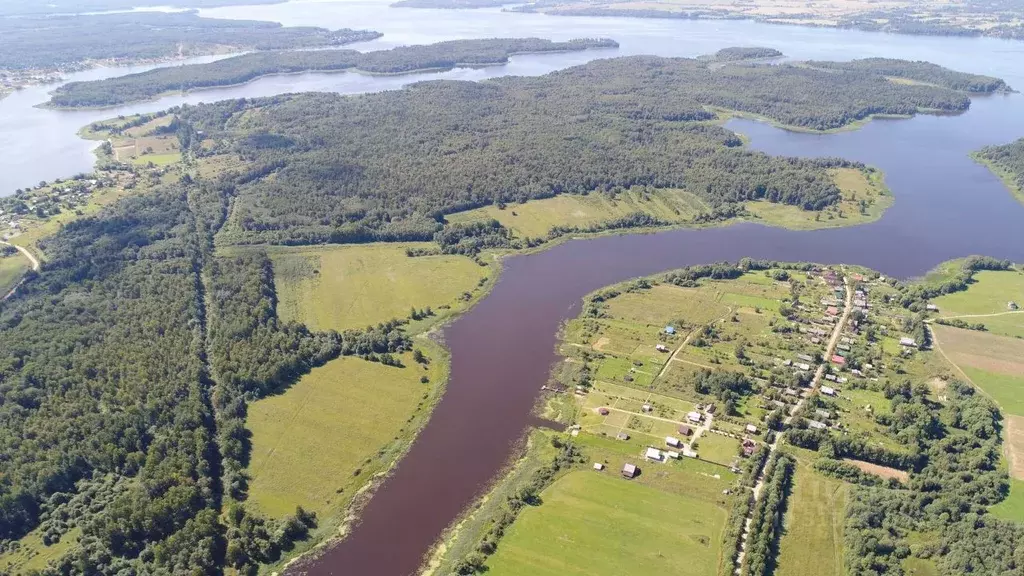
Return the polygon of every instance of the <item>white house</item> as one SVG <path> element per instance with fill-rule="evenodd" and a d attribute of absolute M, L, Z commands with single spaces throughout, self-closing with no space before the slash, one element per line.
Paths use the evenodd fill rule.
<path fill-rule="evenodd" d="M 660 450 L 653 448 L 648 448 L 646 451 L 645 456 L 647 459 L 660 462 L 662 459 L 662 454 Z"/>
<path fill-rule="evenodd" d="M 821 388 L 821 392 L 826 395 L 831 396 L 835 396 L 836 392 L 832 387 L 826 386 L 822 386 Z"/>

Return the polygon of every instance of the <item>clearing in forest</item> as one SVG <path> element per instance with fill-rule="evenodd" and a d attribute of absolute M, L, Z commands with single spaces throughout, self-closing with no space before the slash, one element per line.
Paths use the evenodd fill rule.
<path fill-rule="evenodd" d="M 842 460 L 855 466 L 862 471 L 885 479 L 895 478 L 904 483 L 909 480 L 909 473 L 905 471 L 896 468 L 888 467 L 859 460 L 846 458 Z"/>
<path fill-rule="evenodd" d="M 6 295 L 20 280 L 23 276 L 30 268 L 30 264 L 27 258 L 19 252 L 6 256 L 0 256 L 0 298 Z M 0 250 L 7 246 L 0 245 Z"/>
<path fill-rule="evenodd" d="M 397 368 L 349 357 L 339 358 L 311 371 L 283 393 L 256 401 L 249 406 L 247 426 L 252 433 L 252 453 L 248 471 L 251 477 L 250 498 L 264 513 L 277 518 L 293 513 L 297 504 L 328 517 L 349 502 L 356 490 L 376 473 L 386 469 L 402 453 L 429 412 L 436 389 L 432 383 L 443 381 L 444 362 L 433 362 L 427 371 L 413 361 L 410 353 L 401 356 L 406 368 Z M 419 382 L 422 375 L 428 375 L 431 385 Z"/>
<path fill-rule="evenodd" d="M 448 305 L 454 308 L 465 303 L 460 299 L 464 293 L 472 292 L 492 270 L 482 266 L 465 256 L 444 255 L 409 257 L 406 253 L 407 248 L 436 248 L 436 244 L 372 244 L 352 246 L 324 246 L 293 248 L 277 247 L 268 250 L 274 266 L 279 315 L 282 319 L 300 321 L 315 330 L 362 328 L 396 318 L 408 318 L 412 305 L 419 309 L 432 307 L 436 313 L 441 306 Z"/>
<path fill-rule="evenodd" d="M 506 534 L 496 552 L 488 562 L 488 574 L 492 576 L 532 575 L 537 576 L 589 575 L 596 576 L 683 574 L 690 576 L 713 576 L 716 572 L 721 546 L 720 539 L 727 513 L 717 506 L 683 494 L 673 494 L 621 478 L 618 470 L 609 467 L 603 473 L 590 470 L 570 472 L 541 494 L 542 506 L 526 508 Z M 653 468 L 658 464 L 647 464 L 642 468 Z"/>
<path fill-rule="evenodd" d="M 850 485 L 843 482 L 822 476 L 806 465 L 797 466 L 792 490 L 785 519 L 785 528 L 781 542 L 778 566 L 775 572 L 778 576 L 840 576 L 844 574 L 843 555 L 843 526 Z"/>
<path fill-rule="evenodd" d="M 645 213 L 665 222 L 686 222 L 707 209 L 706 204 L 693 194 L 677 189 L 647 189 L 636 188 L 616 194 L 593 192 L 586 195 L 576 194 L 564 194 L 549 198 L 508 205 L 503 208 L 489 206 L 446 216 L 449 222 L 456 223 L 480 221 L 494 219 L 523 238 L 545 238 L 554 227 L 574 227 L 584 230 L 636 213 Z"/>

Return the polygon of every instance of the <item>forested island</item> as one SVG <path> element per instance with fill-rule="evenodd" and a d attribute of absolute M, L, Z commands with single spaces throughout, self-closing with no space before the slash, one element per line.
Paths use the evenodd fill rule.
<path fill-rule="evenodd" d="M 49 105 L 57 107 L 102 107 L 149 99 L 170 91 L 196 89 L 241 84 L 267 75 L 317 71 L 321 72 L 349 70 L 375 74 L 400 74 L 426 70 L 447 70 L 457 67 L 497 65 L 507 63 L 510 56 L 517 54 L 572 51 L 599 48 L 614 48 L 619 45 L 611 39 L 579 39 L 566 42 L 555 42 L 536 38 L 510 39 L 457 40 L 427 45 L 409 46 L 363 53 L 351 50 L 283 51 L 252 53 L 203 64 L 161 68 L 137 74 L 93 81 L 68 83 L 53 92 Z"/>
<path fill-rule="evenodd" d="M 829 70 L 858 70 L 952 89 L 972 93 L 983 93 L 1006 92 L 1012 90 L 1002 79 L 981 75 L 956 72 L 929 62 L 900 60 L 883 58 L 869 58 L 844 62 L 808 61 L 806 65 Z"/>
<path fill-rule="evenodd" d="M 1009 189 L 1020 201 L 1024 203 L 1024 138 L 1011 143 L 999 146 L 990 146 L 982 149 L 973 154 L 974 158 L 985 164 L 1003 179 Z"/>
<path fill-rule="evenodd" d="M 783 53 L 773 48 L 757 47 L 730 47 L 719 50 L 714 54 L 708 57 L 718 62 L 731 62 L 749 60 L 771 59 L 783 57 Z"/>
<path fill-rule="evenodd" d="M 899 83 L 867 70 L 826 71 L 804 66 L 726 66 L 713 69 L 700 60 L 633 57 L 599 61 L 536 78 L 505 78 L 476 83 L 442 81 L 420 83 L 403 90 L 355 97 L 309 94 L 190 107 L 175 111 L 177 130 L 192 136 L 185 145 L 201 154 L 231 153 L 247 159 L 247 170 L 222 185 L 234 188 L 238 196 L 225 235 L 240 243 L 306 243 L 429 240 L 442 228 L 444 215 L 487 205 L 637 186 L 687 189 L 712 207 L 715 214 L 729 214 L 734 203 L 757 199 L 818 211 L 839 202 L 840 194 L 828 169 L 852 165 L 844 160 L 811 160 L 772 157 L 742 149 L 736 136 L 718 126 L 712 107 L 759 115 L 784 125 L 816 130 L 837 129 L 876 114 L 913 114 L 923 110 L 961 111 L 971 103 L 964 93 L 933 86 Z M 447 239 L 455 245 L 475 235 L 489 238 L 480 242 L 505 242 L 504 236 L 487 227 L 462 230 Z"/>
<path fill-rule="evenodd" d="M 380 36 L 378 32 L 343 29 L 334 31 L 312 27 L 286 27 L 272 22 L 202 18 L 193 12 L 173 13 L 140 12 L 90 15 L 31 16 L 0 18 L 0 87 L 16 87 L 32 82 L 36 76 L 78 70 L 97 63 L 114 64 L 145 62 L 236 51 L 333 47 L 354 42 L 374 39 Z"/>

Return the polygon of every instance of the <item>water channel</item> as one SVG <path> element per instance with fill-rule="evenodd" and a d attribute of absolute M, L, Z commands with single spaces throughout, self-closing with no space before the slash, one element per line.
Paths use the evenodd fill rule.
<path fill-rule="evenodd" d="M 955 116 L 873 121 L 860 130 L 827 135 L 792 133 L 751 121 L 732 121 L 727 126 L 750 137 L 750 147 L 773 154 L 844 157 L 882 168 L 897 201 L 880 221 L 863 226 L 801 233 L 751 224 L 700 230 L 681 230 L 570 241 L 539 253 L 509 258 L 492 293 L 444 332 L 452 354 L 452 371 L 446 394 L 408 454 L 363 511 L 362 520 L 349 536 L 318 559 L 292 569 L 315 574 L 402 576 L 413 573 L 439 535 L 485 488 L 512 455 L 530 422 L 530 413 L 553 362 L 559 323 L 577 314 L 582 295 L 610 283 L 681 266 L 747 257 L 862 264 L 897 277 L 916 277 L 946 259 L 978 253 L 1024 262 L 1024 209 L 989 171 L 969 160 L 968 153 L 982 146 L 1024 137 L 1024 98 L 1017 94 L 977 98 L 968 113 Z M 274 20 L 290 25 L 367 28 L 383 31 L 384 38 L 358 46 L 359 50 L 460 38 L 504 36 L 536 36 L 557 39 L 604 36 L 620 41 L 620 50 L 514 57 L 509 66 L 404 77 L 370 77 L 353 74 L 307 74 L 263 79 L 245 86 L 199 92 L 111 110 L 64 112 L 34 108 L 52 86 L 23 91 L 0 103 L 0 191 L 89 170 L 91 145 L 74 136 L 82 125 L 114 115 L 156 110 L 182 103 L 310 90 L 350 93 L 393 89 L 424 78 L 482 79 L 503 74 L 540 74 L 600 57 L 641 53 L 689 57 L 737 44 L 776 47 L 794 59 L 846 59 L 880 55 L 931 61 L 958 69 L 996 75 L 1024 89 L 1024 44 L 992 39 L 916 37 L 738 22 L 703 22 L 606 18 L 574 18 L 511 14 L 495 10 L 456 11 L 392 9 L 382 0 L 306 1 L 277 5 L 203 10 L 209 16 Z M 124 73 L 103 68 L 75 75 L 77 79 Z"/>

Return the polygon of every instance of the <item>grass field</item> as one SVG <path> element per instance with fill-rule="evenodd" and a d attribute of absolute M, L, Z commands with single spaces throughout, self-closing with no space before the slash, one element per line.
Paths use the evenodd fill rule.
<path fill-rule="evenodd" d="M 715 505 L 677 494 L 671 494 L 620 478 L 616 469 L 603 472 L 578 471 L 568 474 L 542 493 L 543 505 L 524 510 L 503 539 L 496 553 L 488 562 L 489 576 L 562 576 L 574 574 L 593 576 L 650 575 L 713 576 L 716 572 L 720 551 L 720 540 L 727 514 Z"/>
<path fill-rule="evenodd" d="M 738 460 L 739 442 L 735 439 L 713 433 L 704 433 L 698 442 L 697 451 L 700 459 L 706 461 L 712 462 L 726 466 L 731 466 L 734 462 Z"/>
<path fill-rule="evenodd" d="M 893 204 L 893 197 L 886 187 L 881 172 L 848 168 L 841 168 L 831 171 L 841 192 L 841 201 L 835 206 L 823 212 L 806 211 L 798 207 L 760 201 L 746 203 L 746 208 L 755 218 L 767 224 L 791 229 L 808 230 L 850 226 L 875 221 Z M 862 214 L 860 203 L 862 200 L 866 203 Z"/>
<path fill-rule="evenodd" d="M 980 387 L 997 402 L 1004 413 L 1015 415 L 1024 415 L 1024 374 L 1017 376 L 995 373 L 967 366 L 960 365 L 961 367 L 974 384 Z"/>
<path fill-rule="evenodd" d="M 38 529 L 31 532 L 17 541 L 19 546 L 18 550 L 0 555 L 0 571 L 15 574 L 23 574 L 44 569 L 49 561 L 60 557 L 76 543 L 81 533 L 81 528 L 73 528 L 58 542 L 49 546 L 44 545 L 42 539 L 43 534 Z"/>
<path fill-rule="evenodd" d="M 683 223 L 691 221 L 697 214 L 707 211 L 708 206 L 694 194 L 679 189 L 659 189 L 643 193 L 639 188 L 622 193 L 615 197 L 596 192 L 585 195 L 567 194 L 504 207 L 489 206 L 446 216 L 449 222 L 460 223 L 494 219 L 512 230 L 520 237 L 543 238 L 556 226 L 576 227 L 582 229 L 605 223 L 632 213 L 643 212 L 668 223 Z M 885 186 L 881 172 L 842 167 L 831 171 L 842 194 L 840 203 L 827 211 L 819 213 L 803 210 L 797 207 L 761 201 L 745 203 L 753 219 L 771 225 L 794 229 L 819 229 L 854 225 L 877 220 L 892 203 L 894 199 Z M 862 215 L 860 203 L 865 201 L 865 209 Z"/>
<path fill-rule="evenodd" d="M 352 246 L 324 246 L 293 248 L 272 248 L 269 252 L 274 264 L 279 314 L 283 319 L 300 321 L 317 330 L 359 328 L 396 318 L 408 317 L 412 306 L 418 308 L 433 307 L 436 311 L 443 305 L 460 306 L 463 293 L 473 291 L 481 280 L 493 272 L 493 267 L 483 267 L 464 256 L 429 256 L 410 258 L 404 253 L 408 247 L 427 245 L 400 244 L 371 244 Z"/>
<path fill-rule="evenodd" d="M 667 222 L 685 222 L 707 209 L 706 205 L 694 195 L 681 190 L 671 189 L 661 189 L 646 193 L 637 190 L 623 193 L 614 198 L 606 194 L 595 192 L 587 195 L 565 194 L 545 199 L 510 205 L 503 209 L 490 206 L 447 216 L 449 222 L 470 222 L 491 219 L 496 219 L 521 237 L 546 237 L 549 231 L 556 226 L 573 226 L 583 228 L 603 223 L 632 213 L 643 212 Z"/>
<path fill-rule="evenodd" d="M 30 270 L 30 262 L 20 252 L 9 257 L 0 257 L 0 298 L 6 295 L 20 280 L 26 271 Z"/>
<path fill-rule="evenodd" d="M 967 291 L 954 293 L 939 297 L 932 302 L 940 307 L 940 317 L 947 318 L 965 316 L 964 321 L 984 324 L 991 334 L 1015 337 L 1024 337 L 1024 313 L 1008 313 L 1008 302 L 1012 301 L 1024 306 L 1024 273 L 1015 269 L 1014 271 L 982 271 L 975 274 L 975 281 Z"/>
<path fill-rule="evenodd" d="M 843 563 L 843 526 L 846 504 L 850 486 L 840 481 L 821 476 L 806 465 L 800 464 L 796 470 L 792 495 L 790 496 L 778 561 L 778 566 L 775 572 L 776 576 L 841 576 L 845 573 Z"/>
<path fill-rule="evenodd" d="M 375 473 L 386 469 L 403 450 L 418 427 L 417 419 L 425 419 L 437 388 L 434 384 L 421 384 L 420 377 L 427 373 L 432 383 L 443 382 L 446 362 L 433 361 L 429 372 L 419 368 L 407 353 L 403 358 L 406 368 L 394 368 L 353 358 L 340 358 L 312 371 L 284 393 L 256 401 L 250 406 L 247 424 L 252 433 L 252 455 L 249 470 L 251 477 L 250 500 L 270 516 L 281 517 L 294 511 L 296 504 L 322 514 L 335 513 L 349 501 L 355 491 Z M 427 355 L 435 359 L 438 355 L 428 350 Z"/>
<path fill-rule="evenodd" d="M 1010 494 L 1006 499 L 989 509 L 992 514 L 1000 518 L 1017 522 L 1024 522 L 1024 481 L 1016 479 L 1011 479 L 1010 484 Z"/>

